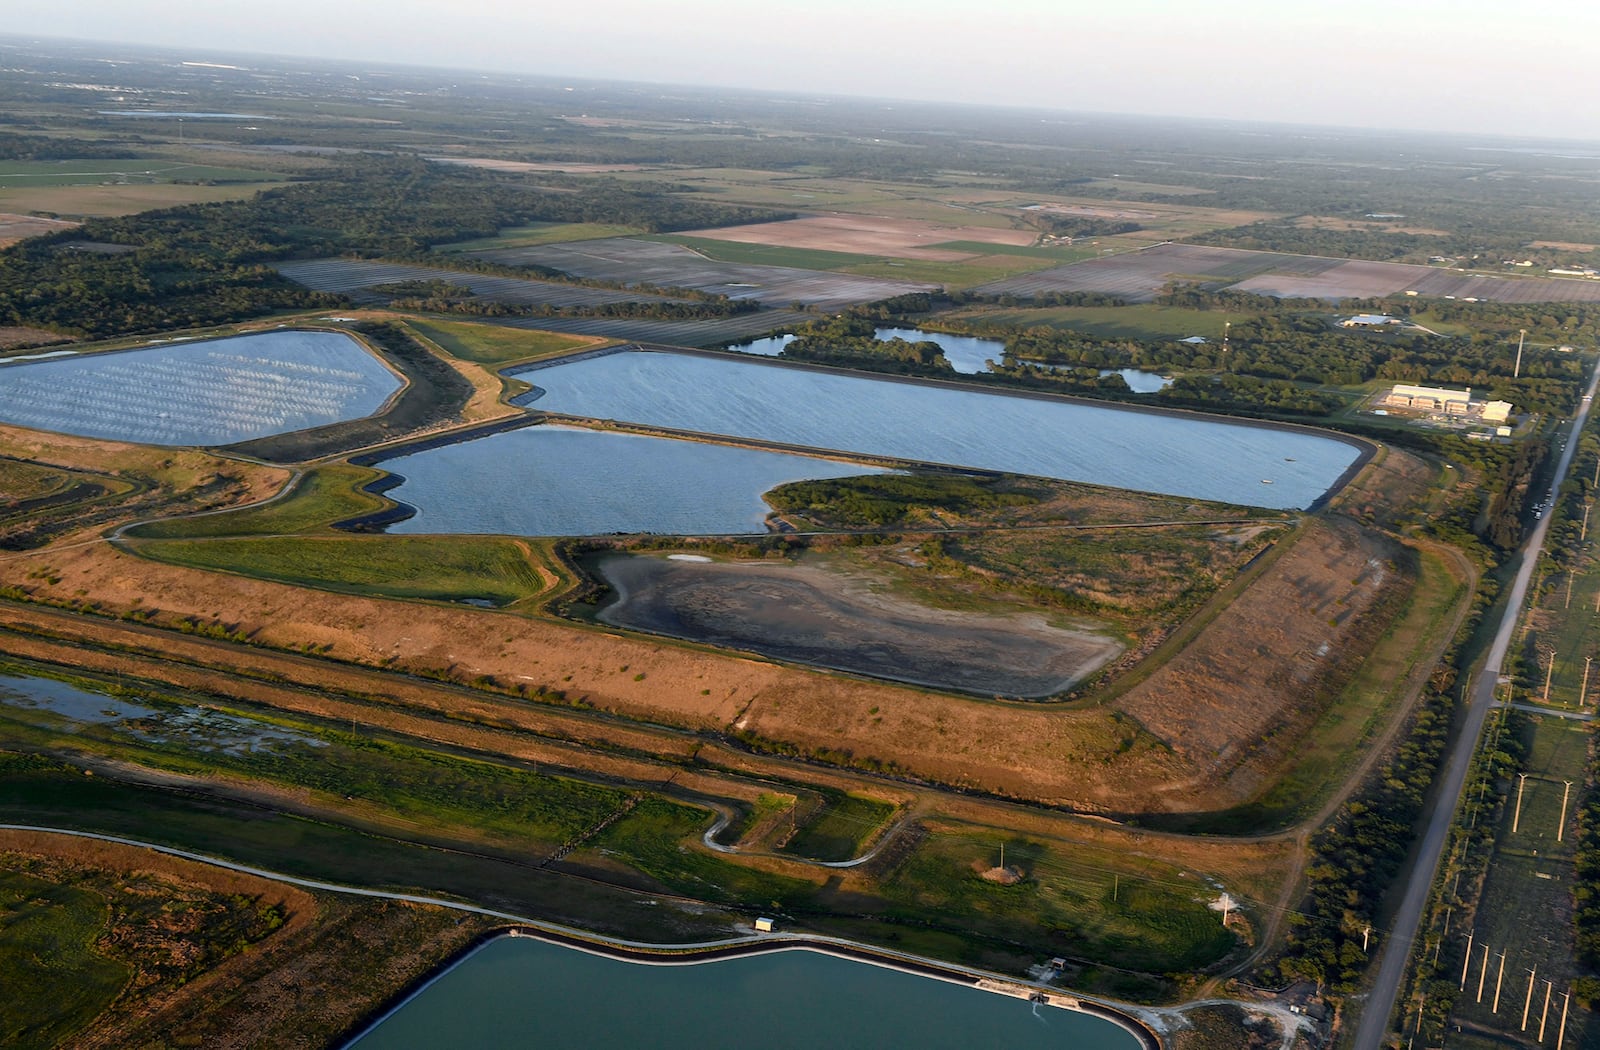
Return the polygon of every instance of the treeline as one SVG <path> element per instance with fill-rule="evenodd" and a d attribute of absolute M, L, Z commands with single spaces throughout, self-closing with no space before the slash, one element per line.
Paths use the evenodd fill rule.
<path fill-rule="evenodd" d="M 1002 487 L 1002 480 L 931 474 L 903 475 L 873 475 L 845 478 L 801 481 L 785 484 L 766 494 L 766 501 L 781 513 L 801 513 L 842 528 L 881 528 L 901 523 L 913 514 L 932 509 L 959 514 L 1038 504 L 1040 495 Z"/>
<path fill-rule="evenodd" d="M 1595 732 L 1591 726 L 1588 767 L 1582 803 L 1577 812 L 1578 831 L 1575 860 L 1576 878 L 1573 892 L 1577 964 L 1585 971 L 1574 983 L 1573 990 L 1579 1001 L 1593 1008 L 1600 1003 L 1600 787 L 1600 750 L 1596 747 Z"/>
<path fill-rule="evenodd" d="M 1197 344 L 1174 340 L 1145 341 L 1104 337 L 1037 325 L 1020 330 L 1008 325 L 974 323 L 973 333 L 1005 340 L 1007 365 L 1028 362 L 1081 368 L 1114 369 L 1131 367 L 1155 371 L 1214 372 L 1301 384 L 1352 386 L 1375 380 L 1473 388 L 1475 398 L 1507 400 L 1520 411 L 1565 416 L 1576 410 L 1585 365 L 1580 355 L 1532 348 L 1525 351 L 1520 376 L 1512 378 L 1516 343 L 1482 335 L 1443 337 L 1413 330 L 1384 334 L 1358 333 L 1329 325 L 1325 316 L 1283 312 L 1244 316 L 1231 325 L 1226 347 L 1218 340 Z"/>
<path fill-rule="evenodd" d="M 1023 218 L 1030 224 L 1052 236 L 1073 238 L 1092 237 L 1106 237 L 1139 231 L 1144 228 L 1140 223 L 1132 221 L 1120 221 L 1062 214 L 1042 210 L 1025 211 Z"/>
<path fill-rule="evenodd" d="M 98 141 L 16 133 L 0 131 L 0 160 L 26 161 L 76 159 L 132 159 L 138 156 L 136 152 L 124 146 Z"/>
<path fill-rule="evenodd" d="M 1200 408 L 1248 409 L 1274 415 L 1283 414 L 1324 417 L 1340 406 L 1339 398 L 1285 381 L 1224 373 L 1216 375 L 1181 375 L 1155 395 L 1161 402 Z"/>
<path fill-rule="evenodd" d="M 448 167 L 404 157 L 365 157 L 313 179 L 259 194 L 252 200 L 193 205 L 117 218 L 93 219 L 76 230 L 26 240 L 0 253 L 0 325 L 35 326 L 95 338 L 237 321 L 283 309 L 327 308 L 344 300 L 299 288 L 263 264 L 280 259 L 323 255 L 410 256 L 437 244 L 491 235 L 503 227 L 537 221 L 594 221 L 662 229 L 773 218 L 773 213 L 680 199 L 673 188 L 658 184 L 624 185 L 601 179 L 559 192 L 472 169 Z M 116 256 L 61 250 L 65 241 L 84 239 L 129 246 L 137 250 Z"/>
<path fill-rule="evenodd" d="M 881 341 L 875 338 L 877 322 L 871 317 L 854 311 L 836 317 L 798 326 L 795 339 L 781 350 L 782 357 L 824 363 L 863 367 L 876 371 L 905 374 L 944 375 L 953 374 L 954 370 L 938 343 L 926 340 L 912 342 L 899 338 Z"/>

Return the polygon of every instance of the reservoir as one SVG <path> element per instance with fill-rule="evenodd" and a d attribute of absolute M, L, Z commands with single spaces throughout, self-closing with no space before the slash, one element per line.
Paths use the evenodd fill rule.
<path fill-rule="evenodd" d="M 0 365 L 0 422 L 88 437 L 170 446 L 221 445 L 358 418 L 379 410 L 402 382 L 352 337 L 340 333 L 283 330 L 204 341 L 185 342 L 110 353 L 64 355 Z"/>
<path fill-rule="evenodd" d="M 805 456 L 697 442 L 539 424 L 386 460 L 382 466 L 406 479 L 391 495 L 417 509 L 417 515 L 390 527 L 393 533 L 463 533 L 553 536 L 651 532 L 682 535 L 764 532 L 767 507 L 761 493 L 787 481 L 883 473 L 877 468 Z"/>
<path fill-rule="evenodd" d="M 1283 509 L 1308 507 L 1330 489 L 1360 456 L 1358 445 L 1309 431 L 1253 425 L 1188 414 L 1162 413 L 797 368 L 765 362 L 646 351 L 625 351 L 512 372 L 538 388 L 532 407 L 546 411 L 837 450 L 1041 476 L 1230 503 Z"/>
<path fill-rule="evenodd" d="M 806 950 L 773 952 L 688 965 L 642 965 L 521 936 L 492 941 L 431 984 L 351 1045 L 357 1050 L 429 1050 L 444 1046 L 573 1048 L 626 1047 L 654 1050 L 737 1050 L 744 1048 L 895 1047 L 959 1050 L 1002 1046 L 1012 1050 L 1140 1050 L 1139 1040 L 1110 1021 L 905 972 Z"/>

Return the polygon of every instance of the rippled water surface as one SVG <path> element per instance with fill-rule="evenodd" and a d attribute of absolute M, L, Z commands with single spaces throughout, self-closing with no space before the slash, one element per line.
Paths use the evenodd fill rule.
<path fill-rule="evenodd" d="M 91 437 L 161 445 L 222 445 L 361 417 L 375 412 L 401 386 L 400 380 L 351 337 L 339 333 L 284 330 L 203 341 L 188 341 L 110 353 L 65 355 L 0 366 L 0 422 Z"/>
<path fill-rule="evenodd" d="M 1189 414 L 1170 414 L 808 370 L 763 362 L 646 351 L 628 351 L 519 371 L 518 375 L 544 391 L 532 404 L 542 410 L 815 447 L 1051 477 L 1233 503 L 1280 508 L 1306 507 L 1323 495 L 1359 456 L 1355 445 L 1307 431 L 1255 426 Z"/>
<path fill-rule="evenodd" d="M 763 532 L 767 507 L 760 494 L 786 481 L 878 473 L 875 468 L 811 457 L 696 442 L 541 425 L 448 445 L 385 461 L 382 466 L 406 479 L 391 495 L 418 509 L 416 516 L 392 526 L 390 532 L 567 535 L 649 532 L 686 535 Z"/>

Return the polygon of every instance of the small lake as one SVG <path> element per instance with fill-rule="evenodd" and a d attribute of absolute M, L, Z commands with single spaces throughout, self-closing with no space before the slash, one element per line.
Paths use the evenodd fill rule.
<path fill-rule="evenodd" d="M 1101 370 L 1100 375 L 1105 376 L 1114 374 L 1122 376 L 1131 391 L 1135 393 L 1156 393 L 1170 385 L 1172 381 L 1169 377 L 1132 368 Z"/>
<path fill-rule="evenodd" d="M 915 1047 L 933 1050 L 1005 1047 L 1009 1050 L 1139 1050 L 1139 1040 L 1110 1021 L 892 969 L 805 950 L 783 951 L 687 965 L 642 965 L 524 937 L 490 941 L 351 1044 L 357 1050 L 431 1050 L 444 1046 L 569 1048 L 628 1047 L 643 1050 L 726 1050 L 834 1047 Z"/>
<path fill-rule="evenodd" d="M 406 478 L 390 495 L 418 509 L 416 515 L 389 528 L 393 533 L 459 533 L 552 536 L 647 532 L 684 535 L 764 532 L 768 507 L 760 495 L 786 481 L 883 473 L 877 468 L 805 456 L 697 442 L 539 424 L 386 460 L 381 466 Z"/>
<path fill-rule="evenodd" d="M 1186 497 L 1275 508 L 1305 508 L 1322 496 L 1359 457 L 1356 445 L 1308 431 L 1256 426 L 1183 413 L 1163 413 L 819 371 L 764 362 L 647 351 L 624 351 L 514 372 L 543 391 L 530 406 L 539 410 L 830 449 L 1050 477 Z"/>
<path fill-rule="evenodd" d="M 124 351 L 66 356 L 0 364 L 0 422 L 82 436 L 168 446 L 221 445 L 358 418 L 379 410 L 402 382 L 352 337 L 339 333 L 283 330 L 202 341 L 191 341 Z"/>
<path fill-rule="evenodd" d="M 899 338 L 909 342 L 932 341 L 939 343 L 945 356 L 957 373 L 974 374 L 988 371 L 987 362 L 991 360 L 999 361 L 1003 356 L 1005 343 L 997 340 L 930 332 L 915 328 L 896 328 L 877 328 L 874 337 L 881 341 Z M 797 337 L 791 334 L 784 334 L 727 347 L 732 351 L 762 356 L 776 356 Z"/>

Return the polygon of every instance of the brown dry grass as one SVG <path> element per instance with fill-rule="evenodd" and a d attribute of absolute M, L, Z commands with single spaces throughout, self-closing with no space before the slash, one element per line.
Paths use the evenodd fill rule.
<path fill-rule="evenodd" d="M 74 222 L 13 213 L 0 213 L 0 248 L 27 238 L 74 227 L 78 225 Z"/>
<path fill-rule="evenodd" d="M 187 204 L 246 199 L 265 189 L 275 188 L 280 183 L 257 183 L 220 186 L 163 184 L 0 188 L 0 207 L 17 212 L 44 212 L 81 218 L 122 216 L 144 211 Z"/>
<path fill-rule="evenodd" d="M 880 216 L 829 214 L 776 222 L 693 231 L 686 235 L 718 240 L 870 255 L 881 255 L 946 262 L 972 259 L 974 252 L 929 247 L 947 241 L 973 241 L 1005 246 L 1024 246 L 1033 243 L 1037 235 L 1034 231 L 946 225 L 909 219 Z"/>
<path fill-rule="evenodd" d="M 13 326 L 11 327 L 0 327 L 0 350 L 57 343 L 72 342 L 71 338 L 43 329 Z M 0 238 L 0 247 L 7 243 Z"/>

